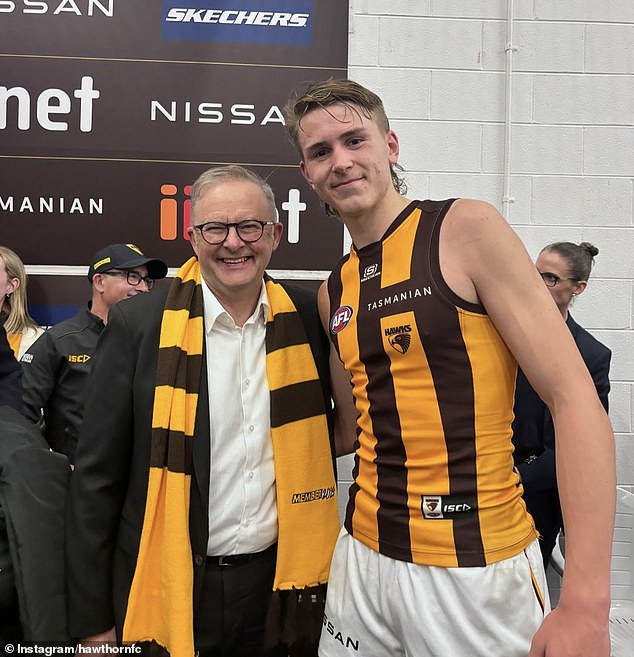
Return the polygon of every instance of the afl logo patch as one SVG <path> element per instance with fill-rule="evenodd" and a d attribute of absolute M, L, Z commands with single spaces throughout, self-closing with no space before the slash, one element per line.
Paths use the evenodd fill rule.
<path fill-rule="evenodd" d="M 332 334 L 337 334 L 346 327 L 353 315 L 353 309 L 349 306 L 342 306 L 335 311 L 330 321 L 330 330 Z"/>

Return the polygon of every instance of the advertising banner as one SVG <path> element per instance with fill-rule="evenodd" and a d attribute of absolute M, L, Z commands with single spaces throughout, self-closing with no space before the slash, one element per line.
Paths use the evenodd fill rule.
<path fill-rule="evenodd" d="M 340 222 L 326 216 L 298 171 L 298 155 L 284 133 L 283 107 L 292 92 L 315 80 L 346 76 L 348 5 L 340 0 L 135 0 L 0 0 L 0 242 L 16 251 L 30 271 L 29 302 L 40 323 L 50 324 L 72 313 L 90 294 L 85 274 L 90 256 L 106 244 L 129 241 L 176 269 L 192 252 L 184 234 L 189 220 L 189 188 L 197 176 L 209 166 L 238 162 L 270 180 L 285 234 L 270 266 L 280 277 L 315 280 L 332 267 L 342 253 L 344 237 Z"/>

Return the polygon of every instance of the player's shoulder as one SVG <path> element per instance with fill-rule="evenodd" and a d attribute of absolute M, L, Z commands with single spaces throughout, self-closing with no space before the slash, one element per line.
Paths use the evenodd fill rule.
<path fill-rule="evenodd" d="M 495 206 L 488 202 L 483 200 L 467 198 L 458 198 L 452 204 L 447 214 L 447 220 L 464 223 L 469 223 L 476 226 L 492 222 L 504 221 L 502 216 Z"/>
<path fill-rule="evenodd" d="M 455 244 L 474 245 L 483 239 L 489 241 L 495 236 L 496 240 L 503 239 L 502 235 L 511 233 L 507 222 L 493 205 L 485 201 L 474 199 L 461 199 L 456 200 L 449 209 L 443 223 L 442 229 L 445 239 Z"/>

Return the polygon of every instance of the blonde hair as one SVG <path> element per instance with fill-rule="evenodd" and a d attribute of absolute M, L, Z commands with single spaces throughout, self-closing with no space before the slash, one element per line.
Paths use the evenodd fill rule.
<path fill-rule="evenodd" d="M 24 265 L 16 253 L 7 247 L 0 246 L 0 256 L 9 279 L 18 279 L 19 284 L 16 290 L 9 296 L 0 300 L 0 315 L 5 318 L 4 324 L 7 334 L 16 334 L 21 333 L 28 328 L 37 329 L 38 325 L 29 315 L 27 309 L 27 276 Z"/>
<path fill-rule="evenodd" d="M 389 121 L 380 97 L 368 89 L 350 79 L 330 79 L 309 84 L 305 89 L 295 92 L 284 108 L 286 131 L 301 155 L 301 149 L 299 145 L 299 134 L 301 130 L 301 120 L 312 110 L 320 108 L 325 109 L 334 104 L 342 104 L 356 113 L 361 112 L 366 119 L 375 120 L 380 129 L 386 133 L 390 130 Z"/>

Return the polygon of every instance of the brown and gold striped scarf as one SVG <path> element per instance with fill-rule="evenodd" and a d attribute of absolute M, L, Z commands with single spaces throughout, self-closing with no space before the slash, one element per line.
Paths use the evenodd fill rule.
<path fill-rule="evenodd" d="M 145 513 L 137 564 L 129 597 L 123 633 L 124 642 L 155 641 L 169 651 L 173 657 L 194 657 L 192 594 L 193 590 L 193 566 L 188 523 L 192 466 L 192 440 L 201 438 L 195 436 L 195 421 L 203 354 L 204 327 L 200 268 L 196 259 L 192 258 L 178 271 L 169 292 L 162 318 L 153 413 L 150 470 Z M 280 284 L 268 278 L 266 284 L 269 307 L 266 329 L 266 366 L 271 398 L 271 435 L 274 451 L 279 534 L 274 591 L 276 603 L 289 597 L 281 592 L 290 591 L 296 600 L 315 598 L 315 592 L 323 592 L 339 527 L 334 476 L 323 397 L 313 356 L 301 320 L 291 299 Z"/>

